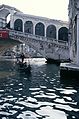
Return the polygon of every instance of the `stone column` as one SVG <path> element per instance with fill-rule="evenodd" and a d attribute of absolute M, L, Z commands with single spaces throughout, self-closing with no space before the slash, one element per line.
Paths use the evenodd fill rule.
<path fill-rule="evenodd" d="M 77 55 L 76 60 L 78 66 L 79 64 L 79 15 L 77 15 Z"/>
<path fill-rule="evenodd" d="M 37 24 L 33 24 L 33 35 L 35 35 L 35 25 Z"/>
<path fill-rule="evenodd" d="M 57 27 L 56 29 L 56 39 L 58 42 L 58 33 L 59 29 Z"/>
<path fill-rule="evenodd" d="M 70 58 L 73 62 L 73 55 L 72 48 L 73 50 L 71 42 L 72 40 L 72 34 L 70 34 L 72 33 L 68 34 L 68 38 L 69 42 L 68 40 L 69 44 L 68 42 L 69 46 L 69 52 Z"/>
<path fill-rule="evenodd" d="M 23 34 L 24 32 L 24 25 L 25 21 L 23 21 Z"/>
<path fill-rule="evenodd" d="M 46 30 L 47 28 L 45 24 L 45 28 L 44 35 L 46 38 Z"/>
<path fill-rule="evenodd" d="M 0 17 L 0 28 L 4 27 L 3 26 L 3 21 Z"/>
<path fill-rule="evenodd" d="M 11 14 L 10 17 L 10 28 L 13 29 L 14 29 L 14 10 L 11 10 L 10 13 Z"/>
<path fill-rule="evenodd" d="M 6 18 L 2 18 L 2 24 L 3 26 L 1 27 L 5 27 L 6 25 Z"/>

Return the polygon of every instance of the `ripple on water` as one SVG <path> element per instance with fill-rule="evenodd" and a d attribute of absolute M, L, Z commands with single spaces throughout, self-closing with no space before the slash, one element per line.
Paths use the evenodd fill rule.
<path fill-rule="evenodd" d="M 17 118 L 26 119 L 38 119 L 40 116 L 41 118 L 41 116 L 31 111 L 23 111 L 21 115 L 20 113 L 17 117 Z"/>
<path fill-rule="evenodd" d="M 62 98 L 63 99 L 57 98 L 53 101 L 61 104 L 71 105 L 69 104 L 71 104 L 75 106 L 77 105 L 77 102 L 73 102 L 73 100 L 71 101 L 66 101 L 68 100 L 64 101 L 66 100 Z"/>
<path fill-rule="evenodd" d="M 27 97 L 27 101 L 33 102 L 37 102 L 37 100 L 36 99 L 31 97 Z"/>
<path fill-rule="evenodd" d="M 16 105 L 12 107 L 14 108 L 12 109 L 16 109 L 14 110 L 18 109 L 23 110 L 24 108 L 24 107 Z"/>
<path fill-rule="evenodd" d="M 40 116 L 45 116 L 45 119 L 67 119 L 65 112 L 53 109 L 51 106 L 44 106 L 46 107 L 41 107 L 40 110 L 36 110 L 37 114 L 42 115 Z"/>
<path fill-rule="evenodd" d="M 2 92 L 4 92 L 4 90 L 0 90 L 0 94 Z"/>
<path fill-rule="evenodd" d="M 65 94 L 72 94 L 77 93 L 77 91 L 71 88 L 67 89 L 66 87 L 66 89 L 62 88 L 55 88 L 55 89 L 60 91 L 60 93 Z"/>
<path fill-rule="evenodd" d="M 71 85 L 71 86 L 67 84 L 61 82 L 59 75 L 57 66 L 51 64 L 45 64 L 45 62 L 41 62 L 41 60 L 39 64 L 39 59 L 36 63 L 36 58 L 35 61 L 31 62 L 32 68 L 33 68 L 31 78 L 30 76 L 30 81 L 29 78 L 27 76 L 21 75 L 19 73 L 15 75 L 12 75 L 11 78 L 6 77 L 4 80 L 0 80 L 0 118 L 2 115 L 2 118 L 0 119 L 9 119 L 9 117 L 13 119 L 67 119 L 68 116 L 68 119 L 76 119 L 76 117 L 79 117 L 79 104 L 78 106 L 79 100 L 78 101 L 79 97 L 78 95 L 79 93 L 79 88 L 77 89 Z M 12 68 L 12 63 L 11 66 Z M 7 73 L 6 74 L 7 76 Z"/>
<path fill-rule="evenodd" d="M 63 96 L 63 98 L 69 101 L 72 101 L 72 98 L 67 96 Z"/>
<path fill-rule="evenodd" d="M 77 93 L 77 91 L 72 89 L 73 90 L 67 89 L 60 91 L 60 93 L 67 94 L 72 94 Z"/>
<path fill-rule="evenodd" d="M 34 108 L 38 108 L 39 107 L 38 103 L 33 103 L 26 100 L 24 101 L 19 100 L 15 103 L 18 104 L 19 106 L 19 104 L 25 107 L 29 107 L 33 109 Z"/>
<path fill-rule="evenodd" d="M 29 88 L 29 90 L 33 91 L 37 91 L 41 89 L 39 88 Z"/>
<path fill-rule="evenodd" d="M 40 88 L 42 88 L 46 89 L 48 87 L 44 86 L 40 86 Z"/>
<path fill-rule="evenodd" d="M 55 104 L 55 107 L 59 109 L 63 109 L 67 111 L 73 111 L 78 112 L 79 110 L 79 109 L 75 108 L 70 107 L 72 106 L 60 104 Z"/>
<path fill-rule="evenodd" d="M 41 95 L 36 95 L 33 97 L 40 98 L 44 98 L 53 99 L 57 97 L 54 93 L 54 95 L 52 94 L 53 95 L 48 94 L 50 95 L 43 94 L 39 94 Z"/>

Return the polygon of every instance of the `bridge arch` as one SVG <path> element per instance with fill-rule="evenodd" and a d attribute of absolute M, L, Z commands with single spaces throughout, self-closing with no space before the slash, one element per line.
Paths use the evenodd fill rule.
<path fill-rule="evenodd" d="M 0 18 L 2 17 L 2 19 L 0 19 L 0 28 L 1 27 L 6 27 L 7 23 L 7 18 L 10 13 L 10 10 L 6 8 L 2 8 L 1 10 L 0 8 Z"/>
<path fill-rule="evenodd" d="M 26 21 L 24 24 L 24 32 L 28 33 L 33 34 L 33 25 L 32 21 Z"/>
<path fill-rule="evenodd" d="M 46 37 L 53 38 L 57 39 L 56 38 L 56 29 L 55 25 L 49 25 L 46 30 Z"/>
<path fill-rule="evenodd" d="M 23 32 L 23 21 L 20 19 L 16 19 L 14 23 L 14 30 L 20 31 Z"/>
<path fill-rule="evenodd" d="M 58 32 L 58 40 L 68 41 L 68 28 L 64 27 L 61 27 Z"/>
<path fill-rule="evenodd" d="M 12 20 L 14 13 L 18 12 L 22 12 L 17 9 L 13 7 L 3 4 L 1 5 L 0 6 L 0 27 L 4 28 L 5 27 L 11 28 L 10 27 L 12 28 L 12 24 L 14 23 L 12 23 L 13 19 Z M 7 18 L 10 13 L 10 18 L 8 24 L 7 22 Z"/>
<path fill-rule="evenodd" d="M 36 24 L 35 29 L 35 35 L 45 36 L 45 27 L 43 23 L 40 22 Z"/>

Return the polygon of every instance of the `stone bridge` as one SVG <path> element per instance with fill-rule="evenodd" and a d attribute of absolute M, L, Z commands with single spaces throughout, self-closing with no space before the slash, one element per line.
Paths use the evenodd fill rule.
<path fill-rule="evenodd" d="M 63 21 L 57 20 L 41 17 L 25 14 L 19 10 L 16 9 L 16 8 L 6 5 L 0 5 L 0 28 L 4 29 L 5 28 L 11 29 L 9 31 L 9 35 L 10 39 L 13 39 L 13 41 L 20 41 L 21 43 L 25 43 L 27 44 L 36 50 L 40 53 L 43 54 L 41 55 L 47 59 L 50 59 L 62 61 L 65 61 L 69 59 L 69 55 L 68 40 L 68 23 Z M 8 16 L 10 17 L 9 19 L 9 23 L 7 20 Z"/>
<path fill-rule="evenodd" d="M 68 42 L 62 41 L 57 42 L 59 41 L 57 40 L 52 38 L 51 40 L 51 38 L 49 39 L 45 37 L 41 36 L 43 37 L 35 35 L 21 32 L 19 31 L 10 30 L 9 35 L 11 40 L 12 39 L 18 41 L 22 43 L 25 43 L 30 46 L 34 49 L 38 51 L 43 57 L 47 59 L 51 59 L 59 61 L 67 61 L 69 58 L 69 53 Z"/>

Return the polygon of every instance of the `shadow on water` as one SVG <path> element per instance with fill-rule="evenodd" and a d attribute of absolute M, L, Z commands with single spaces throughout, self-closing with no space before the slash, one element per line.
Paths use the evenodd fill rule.
<path fill-rule="evenodd" d="M 79 77 L 77 73 L 76 77 L 74 74 L 69 75 L 71 74 L 67 74 L 63 76 L 62 77 L 60 73 L 60 82 L 66 86 L 71 86 L 75 88 L 79 87 Z"/>

